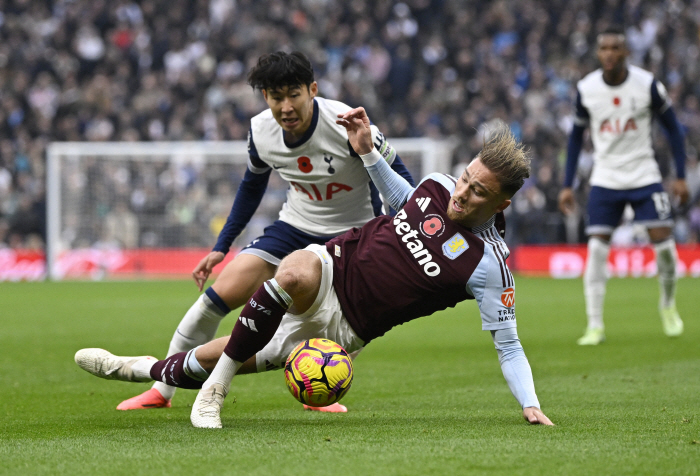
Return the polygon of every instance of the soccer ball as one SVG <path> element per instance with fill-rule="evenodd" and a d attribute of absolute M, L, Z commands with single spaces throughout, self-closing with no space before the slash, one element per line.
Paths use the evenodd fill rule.
<path fill-rule="evenodd" d="M 315 338 L 300 343 L 290 354 L 285 364 L 285 378 L 288 389 L 297 400 L 309 406 L 321 407 L 330 405 L 340 400 L 347 392 L 351 385 L 353 377 L 353 370 L 352 361 L 347 352 L 338 344 L 328 339 Z"/>

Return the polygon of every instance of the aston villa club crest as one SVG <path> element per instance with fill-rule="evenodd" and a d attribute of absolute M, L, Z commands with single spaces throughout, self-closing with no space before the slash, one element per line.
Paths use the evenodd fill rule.
<path fill-rule="evenodd" d="M 459 233 L 457 233 L 442 245 L 442 250 L 444 255 L 448 258 L 453 260 L 460 256 L 461 254 L 469 248 L 469 246 L 465 238 Z"/>
<path fill-rule="evenodd" d="M 425 220 L 421 223 L 420 228 L 421 233 L 428 238 L 437 237 L 441 236 L 444 231 L 444 223 L 443 218 L 436 214 L 431 214 L 426 216 Z"/>

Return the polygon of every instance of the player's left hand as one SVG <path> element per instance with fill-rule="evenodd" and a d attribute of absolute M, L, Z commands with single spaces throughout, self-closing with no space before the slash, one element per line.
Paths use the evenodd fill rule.
<path fill-rule="evenodd" d="M 531 424 L 538 424 L 550 426 L 554 426 L 550 419 L 538 408 L 534 407 L 527 407 L 523 409 L 523 418 Z"/>
<path fill-rule="evenodd" d="M 676 179 L 672 184 L 672 191 L 675 196 L 678 197 L 679 203 L 681 205 L 685 204 L 689 199 L 689 193 L 686 181 L 683 179 Z"/>
<path fill-rule="evenodd" d="M 359 107 L 342 114 L 338 113 L 336 123 L 343 126 L 347 131 L 350 144 L 358 155 L 365 155 L 372 151 L 373 147 L 370 125 L 370 121 L 363 107 Z"/>
<path fill-rule="evenodd" d="M 200 261 L 193 271 L 192 274 L 194 280 L 200 292 L 202 292 L 204 286 L 214 267 L 223 261 L 225 257 L 225 254 L 219 251 L 212 251 Z"/>

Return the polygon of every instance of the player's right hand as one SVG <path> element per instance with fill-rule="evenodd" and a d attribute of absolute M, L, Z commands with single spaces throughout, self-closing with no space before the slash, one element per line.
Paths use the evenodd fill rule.
<path fill-rule="evenodd" d="M 531 424 L 536 425 L 536 424 L 550 426 L 554 426 L 550 419 L 538 408 L 534 407 L 527 407 L 523 409 L 523 416 L 526 421 Z"/>
<path fill-rule="evenodd" d="M 373 145 L 369 119 L 363 107 L 358 107 L 337 116 L 336 123 L 345 127 L 348 134 L 348 139 L 351 145 L 357 154 L 362 155 L 370 153 L 373 149 Z"/>
<path fill-rule="evenodd" d="M 575 201 L 574 197 L 573 188 L 567 187 L 561 190 L 558 198 L 559 208 L 563 214 L 568 216 L 574 212 L 575 208 Z"/>
<path fill-rule="evenodd" d="M 202 292 L 204 286 L 214 267 L 224 260 L 225 254 L 218 251 L 212 251 L 200 261 L 193 271 L 192 275 L 197 286 L 200 292 Z"/>
<path fill-rule="evenodd" d="M 689 191 L 685 179 L 676 179 L 672 184 L 672 189 L 673 193 L 677 199 L 679 205 L 683 205 L 687 203 L 690 197 Z"/>

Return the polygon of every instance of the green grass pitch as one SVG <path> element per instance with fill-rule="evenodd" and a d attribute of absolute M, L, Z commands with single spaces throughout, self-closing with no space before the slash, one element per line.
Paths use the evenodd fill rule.
<path fill-rule="evenodd" d="M 684 335 L 673 340 L 663 335 L 656 309 L 657 283 L 652 279 L 614 279 L 609 282 L 606 304 L 607 342 L 595 348 L 580 348 L 574 343 L 585 327 L 581 281 L 516 277 L 518 330 L 533 371 L 541 406 L 557 427 L 527 426 L 502 376 L 489 333 L 481 331 L 477 308 L 474 302 L 401 326 L 369 345 L 356 361 L 354 384 L 343 402 L 350 408 L 346 415 L 330 415 L 303 411 L 286 390 L 282 371 L 236 378 L 222 415 L 225 429 L 216 431 L 191 428 L 189 415 L 195 392 L 180 390 L 171 409 L 119 412 L 114 407 L 122 400 L 148 389 L 148 385 L 100 380 L 80 370 L 73 362 L 73 354 L 82 347 L 103 347 L 121 355 L 163 354 L 180 318 L 198 296 L 191 282 L 0 283 L 0 474 L 79 474 L 170 475 L 193 474 L 279 475 L 336 474 L 346 475 L 547 474 L 630 474 L 700 474 L 700 281 L 680 279 L 678 307 L 687 327 Z M 230 331 L 235 319 L 227 317 L 221 331 Z"/>

